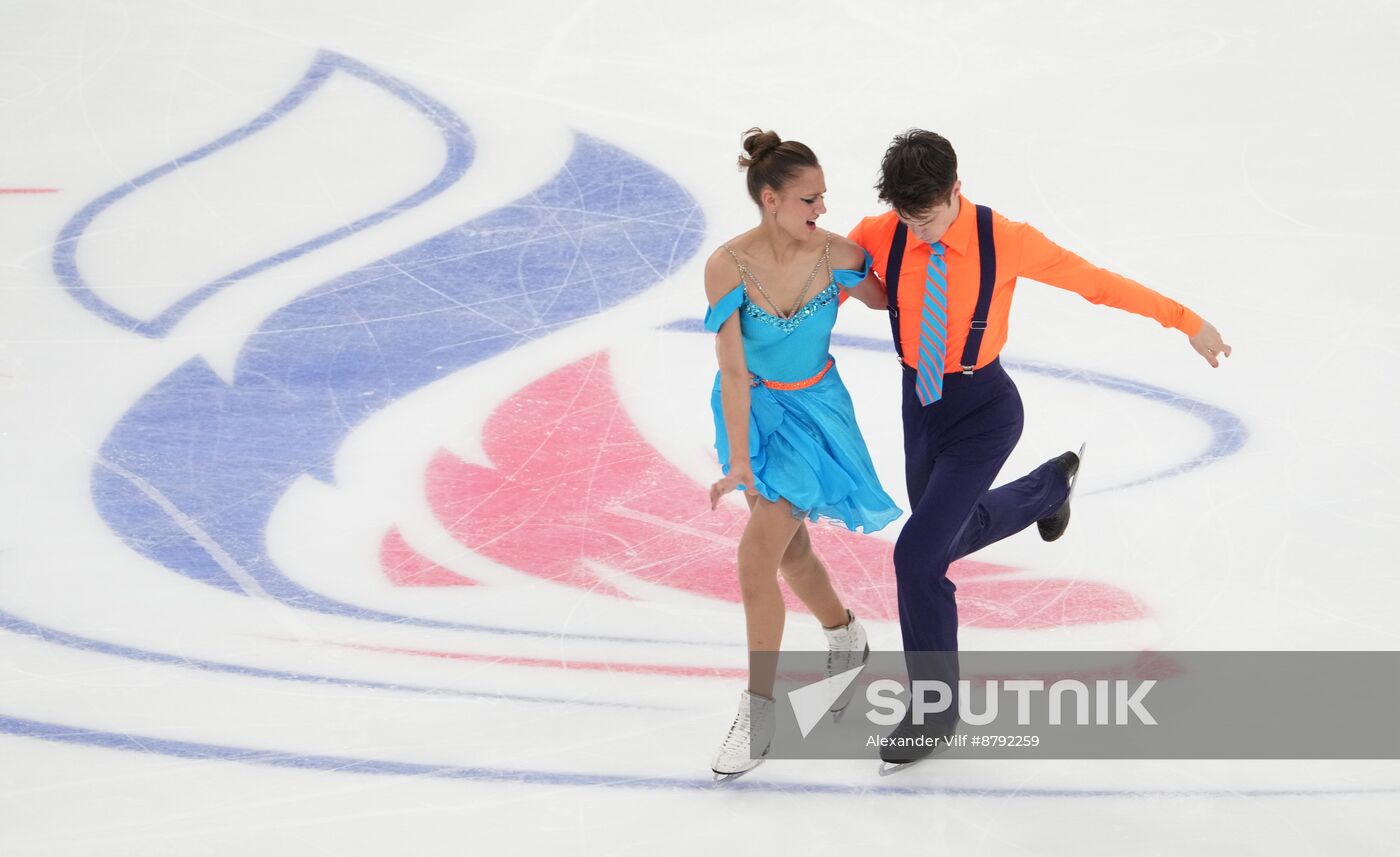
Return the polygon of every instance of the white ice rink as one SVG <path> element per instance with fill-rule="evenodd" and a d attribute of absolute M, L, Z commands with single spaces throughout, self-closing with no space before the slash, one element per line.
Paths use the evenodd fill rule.
<path fill-rule="evenodd" d="M 881 210 L 871 185 L 888 138 L 913 125 L 944 132 L 958 149 L 965 194 L 1187 304 L 1219 327 L 1236 354 L 1214 371 L 1174 332 L 1030 281 L 1019 285 L 1006 360 L 1025 398 L 1028 426 L 1004 478 L 1086 440 L 1092 445 L 1068 536 L 1051 546 L 1024 532 L 956 566 L 965 649 L 1396 650 L 1399 298 L 1392 260 L 1399 224 L 1400 8 L 1385 3 L 821 2 L 78 2 L 0 3 L 0 857 L 555 854 L 1311 855 L 1396 853 L 1400 836 L 1400 762 L 933 761 L 883 779 L 872 762 L 771 762 L 719 789 L 707 769 L 744 679 L 743 625 L 732 568 L 742 502 L 709 512 L 705 489 L 717 474 L 708 401 L 714 363 L 699 272 L 709 251 L 755 219 L 735 165 L 740 131 L 755 123 L 811 144 L 824 163 L 833 232 Z M 848 303 L 833 345 L 885 486 L 904 502 L 897 395 L 885 316 Z M 817 545 L 882 649 L 900 646 L 888 553 L 899 524 L 869 538 L 823 529 Z M 793 612 L 786 647 L 821 647 L 816 621 Z"/>

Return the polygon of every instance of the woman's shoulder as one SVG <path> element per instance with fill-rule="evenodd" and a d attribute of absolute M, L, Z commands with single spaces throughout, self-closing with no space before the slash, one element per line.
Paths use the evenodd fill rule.
<path fill-rule="evenodd" d="M 746 236 L 741 234 L 715 248 L 706 261 L 704 278 L 706 292 L 712 305 L 741 284 L 742 277 L 737 265 L 734 253 L 736 245 Z"/>
<path fill-rule="evenodd" d="M 706 272 L 707 276 L 712 273 L 734 274 L 732 278 L 737 285 L 739 272 L 738 263 L 747 255 L 745 251 L 746 241 L 749 237 L 747 233 L 742 233 L 716 246 L 706 261 Z"/>
<path fill-rule="evenodd" d="M 838 269 L 860 270 L 864 267 L 866 252 L 860 245 L 844 236 L 829 232 L 830 240 L 830 256 L 832 267 Z"/>

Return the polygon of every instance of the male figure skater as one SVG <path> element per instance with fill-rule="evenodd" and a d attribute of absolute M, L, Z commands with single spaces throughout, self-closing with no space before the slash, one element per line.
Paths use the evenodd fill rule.
<path fill-rule="evenodd" d="M 1017 388 L 999 363 L 1014 287 L 1021 276 L 1078 293 L 1088 300 L 1151 318 L 1188 336 L 1188 343 L 1214 367 L 1232 352 L 1215 327 L 1184 306 L 1132 280 L 1093 265 L 1050 241 L 1032 226 L 1011 221 L 962 197 L 953 146 L 937 133 L 915 129 L 895 138 L 885 153 L 877 189 L 892 211 L 863 219 L 849 235 L 870 253 L 886 287 L 892 332 L 903 371 L 903 415 L 907 489 L 911 512 L 894 549 L 901 628 L 911 678 L 935 678 L 957 689 L 957 610 L 947 566 L 953 561 L 1036 523 L 1046 542 L 1060 538 L 1070 521 L 1069 493 L 1080 464 L 1078 455 L 1068 451 L 1011 483 L 988 490 L 1021 435 L 1024 414 Z M 911 747 L 909 737 L 950 735 L 957 725 L 957 693 L 942 720 L 915 728 L 907 716 L 881 750 L 884 762 L 911 762 L 933 751 L 927 740 Z"/>

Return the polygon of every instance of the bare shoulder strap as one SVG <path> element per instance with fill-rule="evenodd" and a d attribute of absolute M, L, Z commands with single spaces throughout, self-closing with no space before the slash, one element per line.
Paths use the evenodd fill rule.
<path fill-rule="evenodd" d="M 756 281 L 746 267 L 742 261 L 729 245 L 725 244 L 724 249 L 733 257 L 740 272 L 742 282 L 746 285 L 748 281 Z"/>

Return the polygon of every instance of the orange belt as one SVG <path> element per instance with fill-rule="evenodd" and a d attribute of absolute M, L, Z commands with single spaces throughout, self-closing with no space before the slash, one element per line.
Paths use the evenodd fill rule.
<path fill-rule="evenodd" d="M 761 384 L 771 389 L 782 390 L 796 390 L 808 388 L 819 382 L 833 365 L 834 360 L 829 356 L 824 366 L 816 375 L 803 380 L 792 382 L 779 382 L 762 379 L 755 375 L 752 378 L 751 386 L 757 386 Z"/>

